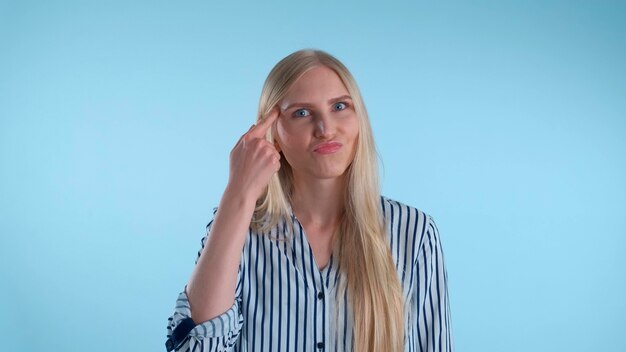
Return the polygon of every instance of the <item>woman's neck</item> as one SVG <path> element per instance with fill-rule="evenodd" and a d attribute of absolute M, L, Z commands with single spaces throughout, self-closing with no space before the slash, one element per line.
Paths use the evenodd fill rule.
<path fill-rule="evenodd" d="M 345 175 L 341 177 L 332 179 L 314 179 L 294 178 L 294 193 L 292 197 L 292 209 L 300 222 L 316 229 L 334 229 L 339 223 L 344 212 L 345 206 L 344 202 L 347 183 Z"/>

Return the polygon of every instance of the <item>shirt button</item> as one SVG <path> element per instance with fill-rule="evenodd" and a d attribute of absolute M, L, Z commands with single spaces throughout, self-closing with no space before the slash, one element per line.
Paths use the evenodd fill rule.
<path fill-rule="evenodd" d="M 324 348 L 324 343 L 322 342 L 318 342 L 317 344 L 317 348 L 322 349 Z"/>
<path fill-rule="evenodd" d="M 324 294 L 323 292 L 319 292 L 317 296 L 317 298 L 321 300 L 322 299 L 324 298 Z"/>

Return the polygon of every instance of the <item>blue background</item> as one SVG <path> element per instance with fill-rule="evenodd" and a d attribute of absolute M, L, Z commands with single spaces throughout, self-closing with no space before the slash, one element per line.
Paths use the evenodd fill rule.
<path fill-rule="evenodd" d="M 293 51 L 308 47 L 321 48 L 340 58 L 352 71 L 360 86 L 371 117 L 384 168 L 384 194 L 417 207 L 434 217 L 441 233 L 448 272 L 454 335 L 458 351 L 626 351 L 626 34 L 626 3 L 620 1 L 452 1 L 437 5 L 429 2 L 379 4 L 320 2 L 228 3 L 157 1 L 108 2 L 0 1 L 0 343 L 4 351 L 163 351 L 166 323 L 179 293 L 190 276 L 211 209 L 218 204 L 228 176 L 228 152 L 254 120 L 263 81 L 276 62 Z"/>

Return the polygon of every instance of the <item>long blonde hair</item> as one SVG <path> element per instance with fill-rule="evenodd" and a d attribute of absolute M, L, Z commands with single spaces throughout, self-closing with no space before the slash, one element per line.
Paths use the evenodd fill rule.
<path fill-rule="evenodd" d="M 386 241 L 386 225 L 383 221 L 381 205 L 377 154 L 369 118 L 357 84 L 350 72 L 339 60 L 324 51 L 312 49 L 303 49 L 290 54 L 275 65 L 264 83 L 260 100 L 257 121 L 261 121 L 281 100 L 295 81 L 310 69 L 324 65 L 337 73 L 351 96 L 359 122 L 359 134 L 354 159 L 347 170 L 348 186 L 345 199 L 345 210 L 339 227 L 338 238 L 335 248 L 338 252 L 340 267 L 347 278 L 347 284 L 342 280 L 341 290 L 347 290 L 348 301 L 352 304 L 354 327 L 354 351 L 402 351 L 404 347 L 404 303 L 403 292 L 390 249 Z M 290 165 L 283 156 L 280 169 L 271 179 L 266 190 L 257 202 L 251 226 L 264 233 L 291 216 L 289 212 L 293 190 L 293 177 Z M 270 129 L 266 137 L 270 142 L 274 140 Z"/>

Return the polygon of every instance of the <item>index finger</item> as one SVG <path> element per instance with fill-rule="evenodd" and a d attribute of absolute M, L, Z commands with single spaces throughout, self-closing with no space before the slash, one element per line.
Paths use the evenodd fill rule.
<path fill-rule="evenodd" d="M 280 110 L 276 107 L 272 109 L 268 115 L 248 133 L 250 135 L 255 138 L 263 138 L 273 122 L 276 120 L 279 115 Z"/>

